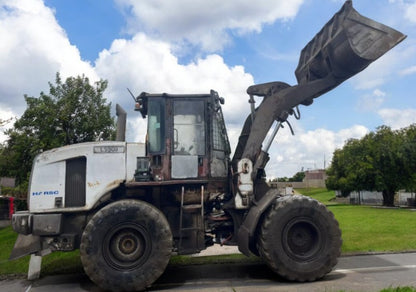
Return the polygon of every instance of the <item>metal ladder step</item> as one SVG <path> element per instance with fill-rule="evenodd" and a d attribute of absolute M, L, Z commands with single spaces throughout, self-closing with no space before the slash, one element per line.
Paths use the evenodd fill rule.
<path fill-rule="evenodd" d="M 188 205 L 183 205 L 182 207 L 183 211 L 191 212 L 196 211 L 202 208 L 202 205 L 200 204 L 190 204 Z"/>
<path fill-rule="evenodd" d="M 201 196 L 200 204 L 184 204 L 184 198 L 185 190 L 184 186 L 182 186 L 181 193 L 181 201 L 180 214 L 179 235 L 179 243 L 178 250 L 181 250 L 182 245 L 183 233 L 185 231 L 204 232 L 203 228 L 204 224 L 204 210 L 203 206 L 204 192 L 204 187 L 205 186 L 201 185 Z M 200 220 L 201 224 L 200 227 L 183 227 L 183 214 L 186 213 L 195 213 L 197 212 L 200 211 L 201 221 Z"/>

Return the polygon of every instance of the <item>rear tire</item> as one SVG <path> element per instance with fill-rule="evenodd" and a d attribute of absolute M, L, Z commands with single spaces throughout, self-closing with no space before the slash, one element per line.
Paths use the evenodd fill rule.
<path fill-rule="evenodd" d="M 279 198 L 266 214 L 261 226 L 258 242 L 258 248 L 261 256 L 272 270 L 279 275 L 291 281 L 313 281 L 318 279 L 329 273 L 336 264 L 341 251 L 342 239 L 338 223 L 331 212 L 322 204 L 317 201 L 307 197 L 301 196 L 288 196 Z"/>
<path fill-rule="evenodd" d="M 143 290 L 157 280 L 164 271 L 169 261 L 172 250 L 172 236 L 169 224 L 162 212 L 146 202 L 134 200 L 123 200 L 109 204 L 94 215 L 88 223 L 81 238 L 80 253 L 82 263 L 86 273 L 92 281 L 105 290 L 118 291 L 132 291 Z"/>

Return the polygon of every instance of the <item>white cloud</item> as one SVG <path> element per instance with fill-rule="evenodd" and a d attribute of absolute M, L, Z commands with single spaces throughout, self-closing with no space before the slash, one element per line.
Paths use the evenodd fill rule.
<path fill-rule="evenodd" d="M 223 107 L 228 133 L 232 148 L 234 151 L 244 120 L 250 112 L 248 101 L 248 97 L 245 93 L 246 88 L 253 83 L 253 77 L 245 72 L 242 66 L 228 67 L 219 55 L 213 54 L 185 65 L 179 64 L 177 59 L 174 55 L 172 46 L 168 43 L 153 39 L 143 34 L 137 34 L 130 40 L 115 40 L 109 50 L 103 50 L 96 62 L 96 70 L 101 77 L 110 80 L 109 88 L 107 93 L 111 100 L 124 103 L 124 107 L 132 108 L 132 103 L 125 87 L 129 87 L 136 95 L 143 91 L 154 93 L 160 92 L 177 93 L 206 93 L 213 88 L 226 98 L 226 102 Z M 307 169 L 317 167 L 322 168 L 324 156 L 328 167 L 334 150 L 342 146 L 347 139 L 354 138 L 359 138 L 369 132 L 364 126 L 356 126 L 336 132 L 323 129 L 305 132 L 299 121 L 293 120 L 292 125 L 297 135 L 292 136 L 287 126 L 278 133 L 276 140 L 270 150 L 271 160 L 268 165 L 267 172 L 269 176 L 285 176 L 292 175 L 303 167 Z M 143 141 L 146 130 L 146 121 L 137 115 L 131 114 L 128 123 L 128 140 Z M 376 88 L 371 95 L 378 97 L 383 97 L 384 93 Z"/>
<path fill-rule="evenodd" d="M 416 73 L 416 65 L 414 66 L 412 66 L 402 70 L 401 72 L 400 70 L 400 75 L 406 76 L 404 75 L 410 75 Z"/>
<path fill-rule="evenodd" d="M 53 11 L 44 5 L 42 0 L 2 0 L 0 8 L 0 33 L 1 37 L 0 48 L 0 108 L 12 107 L 21 115 L 25 105 L 23 94 L 38 96 L 40 92 L 48 89 L 48 82 L 54 80 L 56 72 L 60 72 L 63 77 L 84 74 L 93 80 L 97 78 L 90 64 L 81 60 L 79 51 L 75 46 L 71 45 L 65 32 L 56 21 Z"/>
<path fill-rule="evenodd" d="M 165 40 L 177 42 L 184 41 L 199 45 L 210 52 L 220 49 L 230 41 L 229 30 L 233 30 L 233 33 L 260 32 L 264 24 L 272 23 L 278 19 L 285 20 L 293 18 L 297 13 L 304 0 L 295 0 L 291 1 L 281 0 L 260 0 L 256 1 L 246 0 L 231 0 L 227 1 L 217 0 L 206 1 L 202 0 L 180 0 L 176 1 L 150 0 L 135 1 L 131 0 L 116 0 L 120 6 L 130 18 L 128 28 L 129 32 L 145 31 L 149 35 L 161 37 Z"/>
<path fill-rule="evenodd" d="M 270 150 L 270 160 L 266 170 L 268 177 L 281 177 L 286 176 L 290 177 L 303 168 L 304 170 L 328 167 L 331 161 L 334 150 L 342 147 L 347 140 L 353 138 L 361 138 L 369 132 L 367 128 L 361 125 L 354 125 L 352 127 L 335 132 L 324 129 L 318 129 L 306 132 L 294 125 L 296 135 L 292 137 L 288 129 L 280 131 L 275 141 Z"/>
<path fill-rule="evenodd" d="M 382 109 L 378 111 L 378 113 L 383 120 L 384 125 L 386 125 L 392 128 L 393 129 L 398 129 L 409 126 L 410 125 L 414 123 L 416 123 L 416 109 L 406 109 L 402 110 L 396 109 Z"/>
<path fill-rule="evenodd" d="M 132 9 L 129 29 L 145 33 L 131 33 L 132 38 L 115 40 L 109 49 L 103 50 L 96 61 L 95 67 L 81 59 L 78 49 L 70 43 L 65 32 L 56 21 L 54 12 L 39 0 L 0 0 L 0 75 L 0 118 L 11 113 L 6 109 L 12 108 L 16 113 L 24 107 L 23 94 L 36 95 L 42 90 L 47 90 L 47 81 L 53 81 L 55 73 L 59 71 L 64 77 L 84 73 L 93 80 L 98 76 L 109 81 L 109 87 L 106 94 L 110 101 L 121 103 L 130 114 L 133 104 L 125 87 L 129 87 L 136 95 L 141 92 L 206 93 L 213 88 L 226 98 L 224 111 L 229 136 L 234 149 L 245 118 L 249 113 L 248 97 L 245 93 L 246 88 L 254 83 L 252 75 L 248 74 L 243 66 L 228 66 L 220 55 L 213 54 L 186 64 L 179 63 L 173 42 L 186 41 L 210 51 L 220 49 L 231 39 L 232 35 L 248 32 L 259 32 L 264 24 L 293 18 L 304 0 L 288 1 L 283 0 L 203 1 L 184 0 L 176 1 L 148 0 L 139 1 L 119 0 L 119 4 L 126 9 Z M 306 132 L 302 130 L 300 124 L 293 122 L 296 136 L 292 137 L 287 128 L 283 129 L 271 149 L 271 160 L 268 165 L 268 174 L 277 176 L 293 174 L 301 168 L 323 167 L 324 155 L 328 165 L 334 149 L 342 146 L 346 139 L 363 137 L 368 131 L 364 126 L 356 126 L 335 132 L 322 129 Z M 356 79 L 354 85 L 358 88 L 375 88 L 390 78 L 395 71 L 396 62 L 405 58 L 394 51 L 371 66 Z M 146 122 L 138 116 L 131 114 L 128 122 L 129 140 L 144 141 Z M 382 91 L 373 90 L 372 97 L 383 98 Z M 410 53 L 406 58 L 412 61 Z M 408 114 L 416 116 L 415 111 Z"/>
<path fill-rule="evenodd" d="M 226 97 L 226 102 L 223 108 L 232 149 L 234 150 L 245 118 L 249 113 L 249 106 L 245 92 L 246 88 L 253 83 L 253 77 L 245 72 L 242 66 L 228 67 L 220 56 L 213 54 L 185 65 L 178 64 L 178 60 L 174 55 L 172 46 L 168 43 L 153 39 L 143 34 L 137 34 L 130 40 L 116 40 L 109 49 L 101 52 L 96 62 L 97 73 L 102 77 L 110 81 L 108 93 L 111 100 L 120 102 L 125 95 L 125 106 L 132 106 L 131 100 L 127 95 L 126 87 L 130 88 L 136 95 L 143 91 L 154 93 L 158 92 L 179 93 L 205 93 L 212 89 L 218 90 L 221 96 Z M 272 176 L 289 176 L 304 168 L 323 168 L 324 156 L 328 167 L 334 150 L 341 147 L 348 138 L 360 138 L 369 132 L 364 126 L 356 126 L 336 132 L 323 129 L 305 132 L 298 121 L 291 121 L 297 135 L 291 136 L 287 126 L 278 133 L 276 140 L 270 150 L 271 160 L 267 167 L 267 175 Z M 129 117 L 128 130 L 128 140 L 143 141 L 146 130 L 146 122 L 137 115 Z M 375 89 L 372 93 L 372 97 L 381 98 L 386 94 L 379 89 Z"/>
<path fill-rule="evenodd" d="M 373 111 L 379 108 L 383 103 L 385 99 L 386 93 L 382 91 L 379 89 L 374 89 L 370 94 L 366 94 L 360 97 L 358 101 L 358 105 L 357 106 L 359 111 Z"/>
<path fill-rule="evenodd" d="M 402 65 L 404 59 L 412 59 L 411 53 L 400 50 L 397 48 L 388 52 L 379 59 L 374 62 L 367 67 L 364 71 L 360 73 L 351 79 L 351 83 L 352 83 L 355 89 L 365 90 L 372 89 L 376 88 L 390 81 L 396 75 L 399 70 L 398 66 Z"/>
<path fill-rule="evenodd" d="M 401 10 L 405 19 L 411 22 L 416 23 L 416 4 L 415 0 L 390 0 L 387 2 L 394 4 L 398 3 L 397 4 L 398 6 Z"/>
<path fill-rule="evenodd" d="M 3 132 L 9 129 L 13 126 L 15 114 L 9 109 L 1 109 L 0 107 L 0 122 L 2 122 L 5 124 L 1 125 L 0 126 L 0 143 L 4 142 L 7 138 L 7 136 Z"/>
<path fill-rule="evenodd" d="M 406 5 L 405 16 L 406 19 L 414 23 L 416 23 L 416 2 Z"/>
<path fill-rule="evenodd" d="M 48 81 L 53 81 L 56 72 L 60 72 L 63 77 L 85 73 L 92 80 L 97 80 L 97 76 L 109 80 L 109 87 L 106 94 L 110 101 L 122 103 L 127 109 L 132 108 L 131 100 L 126 90 L 128 86 L 136 95 L 142 91 L 155 92 L 188 93 L 206 93 L 213 89 L 217 90 L 221 96 L 227 97 L 224 111 L 228 122 L 240 125 L 249 111 L 245 89 L 254 82 L 252 76 L 246 73 L 242 66 L 229 67 L 219 55 L 210 55 L 185 65 L 180 65 L 177 58 L 173 53 L 173 46 L 166 42 L 154 40 L 142 34 L 137 34 L 130 40 L 115 40 L 110 48 L 101 52 L 94 68 L 87 62 L 82 61 L 78 49 L 70 43 L 65 32 L 56 21 L 54 12 L 39 0 L 26 1 L 22 0 L 15 1 L 0 1 L 0 34 L 3 38 L 0 47 L 0 109 L 11 108 L 18 114 L 22 113 L 25 106 L 23 94 L 36 96 L 42 91 L 48 91 Z M 140 119 L 133 116 L 129 120 L 129 125 L 135 131 L 131 137 L 143 137 L 145 123 Z"/>
<path fill-rule="evenodd" d="M 241 125 L 249 112 L 248 98 L 245 92 L 246 88 L 254 83 L 252 76 L 244 71 L 242 66 L 229 67 L 219 55 L 209 55 L 203 59 L 199 59 L 186 65 L 179 64 L 178 59 L 172 53 L 172 46 L 165 42 L 152 39 L 143 34 L 137 34 L 130 40 L 119 39 L 114 41 L 110 48 L 101 52 L 96 62 L 96 70 L 100 77 L 109 80 L 109 87 L 106 93 L 110 100 L 119 102 L 125 107 L 132 107 L 132 102 L 126 90 L 127 86 L 137 95 L 143 91 L 151 93 L 209 93 L 211 89 L 217 90 L 221 96 L 225 97 L 226 101 L 223 109 L 228 123 Z M 144 130 L 143 125 L 131 129 L 137 132 L 128 138 L 137 137 L 142 139 Z"/>

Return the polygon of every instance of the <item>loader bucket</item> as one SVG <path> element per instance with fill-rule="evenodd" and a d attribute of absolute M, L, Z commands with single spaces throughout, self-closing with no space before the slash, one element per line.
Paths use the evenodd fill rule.
<path fill-rule="evenodd" d="M 332 88 L 361 71 L 392 48 L 403 40 L 406 36 L 399 32 L 387 26 L 365 17 L 359 14 L 352 6 L 352 1 L 346 1 L 344 5 L 309 43 L 305 47 L 301 53 L 299 63 L 295 73 L 299 84 L 303 84 L 332 75 L 338 81 Z"/>
<path fill-rule="evenodd" d="M 301 52 L 298 66 L 295 72 L 298 84 L 293 86 L 279 82 L 271 82 L 252 86 L 247 89 L 248 95 L 255 95 L 264 96 L 262 102 L 248 118 L 240 136 L 239 141 L 232 162 L 234 166 L 242 158 L 248 158 L 257 163 L 253 166 L 252 177 L 256 177 L 258 170 L 267 164 L 267 156 L 263 155 L 264 160 L 258 159 L 261 153 L 261 146 L 268 132 L 274 121 L 285 122 L 295 107 L 301 104 L 306 106 L 312 104 L 314 99 L 333 89 L 344 81 L 358 73 L 406 38 L 405 35 L 385 25 L 360 15 L 352 6 L 352 1 L 348 0 L 320 31 L 305 47 Z"/>

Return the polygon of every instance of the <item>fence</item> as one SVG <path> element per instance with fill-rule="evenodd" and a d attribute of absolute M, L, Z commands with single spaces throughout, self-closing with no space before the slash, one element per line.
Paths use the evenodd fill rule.
<path fill-rule="evenodd" d="M 12 197 L 8 197 L 0 196 L 0 220 L 10 220 L 12 215 L 14 212 L 14 198 Z"/>
<path fill-rule="evenodd" d="M 368 191 L 359 191 L 357 192 L 351 192 L 349 196 L 350 204 L 373 205 L 383 205 L 383 199 L 382 192 Z M 406 207 L 416 207 L 416 194 L 410 192 L 400 191 L 395 194 L 395 200 L 394 204 L 397 206 Z M 340 196 L 340 192 L 336 191 L 337 196 Z"/>
<path fill-rule="evenodd" d="M 416 207 L 416 195 L 415 193 L 405 192 L 399 192 L 397 198 L 397 205 L 402 206 L 407 206 Z"/>

